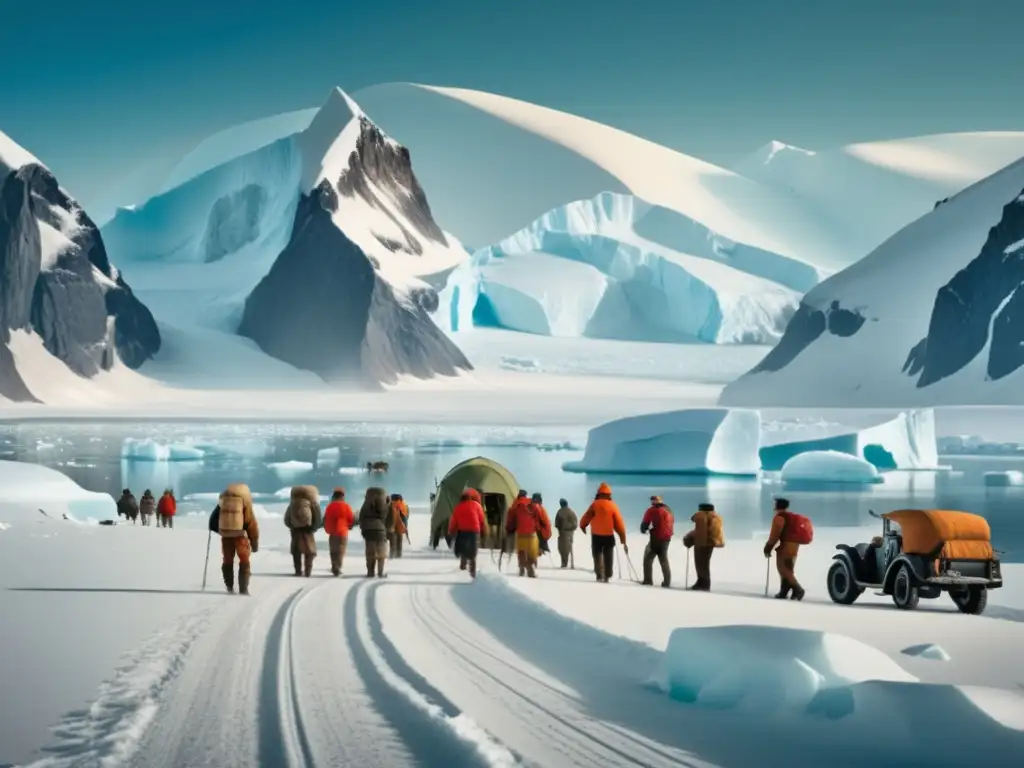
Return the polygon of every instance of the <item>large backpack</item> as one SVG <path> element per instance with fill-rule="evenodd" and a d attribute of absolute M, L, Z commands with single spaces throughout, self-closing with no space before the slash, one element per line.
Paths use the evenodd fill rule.
<path fill-rule="evenodd" d="M 218 526 L 220 535 L 228 537 L 236 537 L 241 536 L 244 530 L 244 502 L 242 498 L 232 495 L 226 495 L 221 498 Z"/>
<path fill-rule="evenodd" d="M 290 503 L 288 511 L 292 529 L 302 529 L 312 527 L 313 517 L 312 507 L 308 499 L 293 499 Z"/>
<path fill-rule="evenodd" d="M 782 513 L 786 522 L 784 526 L 781 538 L 783 542 L 804 545 L 812 543 L 813 539 L 813 526 L 810 520 L 805 516 L 795 513 L 786 511 Z"/>

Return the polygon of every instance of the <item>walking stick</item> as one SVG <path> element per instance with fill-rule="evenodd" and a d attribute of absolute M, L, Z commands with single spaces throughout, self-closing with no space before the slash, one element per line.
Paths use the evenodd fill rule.
<path fill-rule="evenodd" d="M 631 575 L 631 580 L 638 583 L 640 582 L 639 576 L 633 564 L 632 565 L 631 557 L 627 551 L 627 562 Z"/>
<path fill-rule="evenodd" d="M 575 568 L 574 561 L 574 552 L 572 548 L 570 550 L 570 565 L 572 570 L 576 569 Z"/>
<path fill-rule="evenodd" d="M 690 548 L 686 546 L 685 567 L 684 588 L 688 589 L 689 572 L 690 556 Z"/>
<path fill-rule="evenodd" d="M 769 591 L 770 567 L 770 557 L 766 556 L 766 570 L 765 593 L 765 597 L 768 597 Z"/>
<path fill-rule="evenodd" d="M 206 554 L 206 558 L 204 566 L 204 570 L 202 584 L 202 590 L 205 591 L 207 581 L 208 565 L 209 558 L 210 554 L 210 548 L 212 536 L 212 530 L 208 530 L 208 540 Z"/>
<path fill-rule="evenodd" d="M 619 580 L 623 579 L 622 578 L 621 571 L 621 556 L 618 547 L 615 547 L 618 575 Z"/>

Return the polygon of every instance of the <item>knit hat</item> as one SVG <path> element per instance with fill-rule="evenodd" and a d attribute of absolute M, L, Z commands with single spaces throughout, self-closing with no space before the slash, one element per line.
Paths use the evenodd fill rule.
<path fill-rule="evenodd" d="M 560 508 L 561 507 L 568 507 L 568 503 L 566 499 L 562 498 L 559 501 Z"/>
<path fill-rule="evenodd" d="M 532 501 L 539 504 L 543 502 L 541 493 L 537 492 L 539 493 L 534 493 L 532 496 Z"/>
<path fill-rule="evenodd" d="M 528 492 L 524 489 L 520 489 L 518 492 L 518 498 L 526 498 L 529 496 Z"/>
<path fill-rule="evenodd" d="M 654 495 L 650 497 L 650 499 L 651 503 L 656 505 L 661 504 L 663 503 L 661 497 L 657 495 Z"/>
<path fill-rule="evenodd" d="M 598 494 L 602 494 L 611 495 L 612 491 L 611 487 L 607 483 L 603 482 L 599 485 L 597 492 Z"/>
<path fill-rule="evenodd" d="M 710 503 L 700 503 L 698 506 L 698 511 L 709 512 L 714 511 L 714 505 Z"/>
<path fill-rule="evenodd" d="M 345 498 L 345 491 L 344 487 L 335 487 L 333 490 L 332 496 L 335 499 Z"/>

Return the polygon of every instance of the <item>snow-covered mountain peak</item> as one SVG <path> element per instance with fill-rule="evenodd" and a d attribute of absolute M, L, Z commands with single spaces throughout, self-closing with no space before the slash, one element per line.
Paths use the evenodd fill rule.
<path fill-rule="evenodd" d="M 29 164 L 36 164 L 45 167 L 38 159 L 0 130 L 0 178 Z"/>
<path fill-rule="evenodd" d="M 330 92 L 327 98 L 307 128 L 300 134 L 299 141 L 303 157 L 301 184 L 302 192 L 308 193 L 318 186 L 322 178 L 331 177 L 333 182 L 347 165 L 349 157 L 354 149 L 359 130 L 359 117 L 366 117 L 356 103 L 339 88 L 335 87 Z"/>

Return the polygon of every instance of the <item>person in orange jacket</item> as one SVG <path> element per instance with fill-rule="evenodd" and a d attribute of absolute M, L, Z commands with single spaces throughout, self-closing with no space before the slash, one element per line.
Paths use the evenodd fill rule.
<path fill-rule="evenodd" d="M 551 522 L 542 505 L 536 505 L 528 497 L 527 491 L 520 490 L 517 499 L 507 513 L 506 532 L 515 535 L 516 549 L 520 576 L 536 577 L 536 568 L 540 551 L 539 538 L 547 540 L 551 535 Z"/>
<path fill-rule="evenodd" d="M 448 535 L 454 538 L 454 552 L 460 559 L 460 571 L 468 569 L 472 578 L 476 579 L 476 561 L 479 548 L 480 533 L 485 529 L 485 518 L 483 508 L 478 500 L 479 496 L 471 489 L 466 489 L 462 494 L 459 502 L 453 510 L 449 520 Z"/>
<path fill-rule="evenodd" d="M 345 500 L 345 490 L 342 486 L 334 489 L 331 500 L 324 513 L 324 528 L 329 538 L 329 549 L 331 564 L 331 571 L 334 576 L 339 576 L 342 571 L 343 560 L 347 549 L 347 542 L 350 530 L 354 525 L 355 519 L 353 511 L 350 506 Z"/>
<path fill-rule="evenodd" d="M 599 487 L 595 499 L 584 515 L 580 523 L 580 528 L 586 535 L 588 526 L 592 528 L 592 553 L 597 581 L 607 583 L 613 571 L 615 542 L 615 535 L 617 534 L 627 555 L 629 550 L 626 541 L 626 531 L 621 513 L 617 505 L 612 499 L 612 488 L 606 483 L 602 482 Z"/>
<path fill-rule="evenodd" d="M 392 494 L 390 503 L 393 511 L 394 529 L 388 534 L 389 538 L 390 555 L 391 559 L 402 557 L 403 546 L 408 530 L 408 524 L 409 508 L 400 494 Z"/>
<path fill-rule="evenodd" d="M 543 504 L 542 494 L 538 492 L 532 494 L 531 501 L 531 505 L 537 515 L 551 520 Z M 539 535 L 538 540 L 539 554 L 547 554 L 550 552 L 549 539 L 552 534 L 552 528 L 549 523 L 547 536 Z"/>
<path fill-rule="evenodd" d="M 171 488 L 165 490 L 158 503 L 157 508 L 158 519 L 161 527 L 173 528 L 173 519 L 176 512 L 176 501 Z"/>

